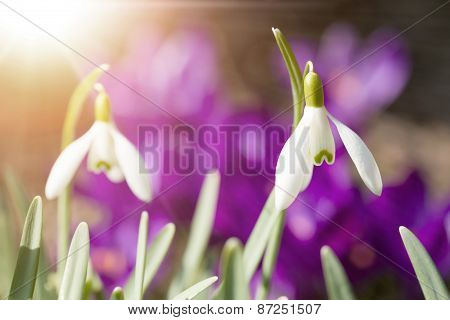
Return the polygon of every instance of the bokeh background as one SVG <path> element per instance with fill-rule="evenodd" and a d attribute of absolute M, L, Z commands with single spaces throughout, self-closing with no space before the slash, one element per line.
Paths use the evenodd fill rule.
<path fill-rule="evenodd" d="M 286 295 L 290 298 L 325 298 L 324 285 L 321 273 L 319 250 L 323 244 L 331 245 L 342 260 L 359 298 L 396 299 L 421 298 L 420 290 L 401 243 L 397 227 L 404 224 L 417 234 L 429 251 L 446 279 L 450 281 L 450 167 L 447 160 L 450 155 L 450 5 L 440 7 L 444 1 L 353 1 L 142 1 L 6 1 L 10 8 L 0 4 L 0 163 L 5 174 L 1 197 L 2 211 L 14 214 L 21 209 L 12 204 L 7 188 L 8 175 L 12 172 L 21 180 L 26 195 L 42 194 L 47 175 L 59 151 L 61 130 L 68 100 L 78 81 L 98 64 L 110 63 L 112 74 L 147 98 L 142 97 L 108 75 L 103 76 L 102 81 L 111 96 L 117 125 L 133 142 L 138 143 L 137 126 L 141 124 L 177 124 L 175 120 L 159 110 L 148 99 L 196 127 L 203 124 L 263 124 L 290 107 L 291 98 L 287 74 L 271 32 L 272 27 L 279 27 L 292 44 L 301 66 L 310 58 L 324 81 L 332 80 L 325 88 L 327 108 L 364 137 L 379 164 L 385 187 L 382 197 L 374 198 L 360 185 L 349 159 L 339 148 L 336 165 L 318 169 L 309 189 L 301 196 L 313 209 L 297 204 L 289 209 L 273 289 L 273 296 Z M 234 235 L 245 242 L 271 187 L 272 174 L 265 177 L 236 175 L 223 177 L 215 225 L 208 256 L 211 270 L 225 239 Z M 201 175 L 195 173 L 168 191 L 162 192 L 183 177 L 163 175 L 156 177 L 156 191 L 165 193 L 148 206 L 152 234 L 166 222 L 173 221 L 177 226 L 176 240 L 156 283 L 151 288 L 150 297 L 162 297 L 177 267 L 202 179 Z M 73 223 L 88 220 L 95 236 L 141 205 L 124 185 L 110 185 L 104 177 L 91 175 L 83 167 L 76 179 Z M 91 254 L 94 266 L 108 288 L 123 281 L 133 264 L 138 220 L 137 213 L 94 240 Z M 55 257 L 56 203 L 46 201 L 45 206 L 45 238 L 49 255 Z M 88 101 L 78 132 L 83 132 L 92 122 L 92 101 Z M 290 112 L 285 112 L 271 121 L 289 130 Z M 335 221 L 359 239 L 327 221 L 324 216 Z M 262 167 L 267 156 L 252 160 Z M 270 149 L 275 155 L 281 150 L 281 144 Z M 267 141 L 254 141 L 259 146 L 267 148 Z"/>

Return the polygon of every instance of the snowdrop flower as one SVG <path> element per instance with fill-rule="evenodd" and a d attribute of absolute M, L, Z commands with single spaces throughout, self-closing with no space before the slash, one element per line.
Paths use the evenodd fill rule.
<path fill-rule="evenodd" d="M 277 210 L 282 210 L 288 208 L 299 193 L 306 189 L 311 180 L 314 166 L 320 166 L 324 161 L 330 165 L 334 163 L 335 157 L 335 144 L 330 125 L 329 119 L 333 122 L 349 155 L 353 161 L 361 178 L 370 191 L 379 196 L 382 191 L 382 181 L 378 167 L 372 154 L 359 136 L 352 130 L 328 113 L 324 105 L 324 99 L 321 79 L 312 69 L 312 63 L 308 63 L 309 71 L 304 80 L 304 91 L 306 103 L 303 116 L 290 138 L 286 142 L 279 156 L 276 169 L 276 181 L 275 202 Z"/>
<path fill-rule="evenodd" d="M 111 182 L 118 183 L 125 180 L 129 187 L 136 197 L 148 203 L 151 199 L 150 175 L 144 171 L 144 162 L 135 146 L 123 135 L 118 131 L 113 122 L 111 116 L 111 108 L 109 98 L 102 86 L 98 84 L 96 88 L 98 95 L 95 102 L 95 122 L 86 133 L 74 141 L 64 149 L 54 164 L 50 172 L 45 189 L 45 194 L 48 199 L 53 199 L 59 196 L 67 185 L 70 183 L 82 161 L 87 154 L 87 164 L 88 170 L 97 174 L 103 172 Z"/>

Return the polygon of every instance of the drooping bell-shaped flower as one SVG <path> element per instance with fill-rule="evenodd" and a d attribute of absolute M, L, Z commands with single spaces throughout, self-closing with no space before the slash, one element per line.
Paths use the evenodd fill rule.
<path fill-rule="evenodd" d="M 329 120 L 333 122 L 349 155 L 353 161 L 360 176 L 367 187 L 376 195 L 380 195 L 382 191 L 382 181 L 378 167 L 372 154 L 359 136 L 352 130 L 328 113 L 324 105 L 323 87 L 320 77 L 312 69 L 312 63 L 309 63 L 310 70 L 304 79 L 305 106 L 303 116 L 291 136 L 285 144 L 278 159 L 276 171 L 276 180 L 275 203 L 278 210 L 283 210 L 290 206 L 300 192 L 306 189 L 311 180 L 314 166 L 320 166 L 324 161 L 330 165 L 334 163 L 335 157 L 335 144 L 330 125 Z"/>
<path fill-rule="evenodd" d="M 143 160 L 135 146 L 115 127 L 111 115 L 111 106 L 109 98 L 101 85 L 96 85 L 98 95 L 95 102 L 95 122 L 87 132 L 67 146 L 58 157 L 51 170 L 45 188 L 45 194 L 48 199 L 53 199 L 59 196 L 71 181 L 84 158 L 87 154 L 87 164 L 88 170 L 98 174 L 102 172 L 106 175 L 111 182 L 118 183 L 125 180 L 134 195 L 142 201 L 149 202 L 151 198 L 150 175 L 145 169 Z"/>

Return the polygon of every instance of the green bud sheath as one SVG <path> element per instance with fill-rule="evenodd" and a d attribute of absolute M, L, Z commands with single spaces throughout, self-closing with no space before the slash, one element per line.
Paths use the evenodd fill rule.
<path fill-rule="evenodd" d="M 317 73 L 310 71 L 306 76 L 304 80 L 304 89 L 306 102 L 306 106 L 313 107 L 324 107 L 324 98 L 322 81 Z"/>
<path fill-rule="evenodd" d="M 111 118 L 111 105 L 109 97 L 107 95 L 104 91 L 100 91 L 96 99 L 95 104 L 95 118 L 97 121 L 110 122 Z"/>

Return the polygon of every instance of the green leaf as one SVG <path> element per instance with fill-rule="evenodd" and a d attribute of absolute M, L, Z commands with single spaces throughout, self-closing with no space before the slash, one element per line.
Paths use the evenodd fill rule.
<path fill-rule="evenodd" d="M 352 289 L 346 274 L 340 262 L 330 247 L 324 245 L 321 249 L 321 255 L 322 267 L 325 280 L 326 287 L 329 299 L 336 300 L 354 300 L 354 295 Z"/>
<path fill-rule="evenodd" d="M 115 287 L 111 295 L 110 300 L 124 300 L 124 292 L 122 288 L 120 287 Z"/>
<path fill-rule="evenodd" d="M 172 296 L 195 283 L 198 277 L 200 268 L 210 236 L 214 221 L 216 210 L 220 184 L 220 175 L 218 171 L 213 171 L 207 174 L 203 183 L 197 203 L 192 222 L 186 248 L 183 256 L 181 273 L 172 284 L 169 291 Z"/>
<path fill-rule="evenodd" d="M 81 222 L 78 226 L 73 236 L 69 251 L 59 292 L 58 299 L 63 300 L 78 300 L 82 299 L 83 291 L 86 280 L 89 257 L 89 251 L 90 247 L 89 238 L 89 230 L 88 226 L 85 222 Z"/>
<path fill-rule="evenodd" d="M 278 215 L 275 211 L 275 193 L 274 189 L 269 196 L 248 239 L 244 248 L 243 257 L 246 281 L 249 282 L 254 274 L 262 258 L 274 226 Z"/>
<path fill-rule="evenodd" d="M 244 271 L 243 257 L 242 250 L 242 246 L 239 240 L 235 238 L 229 238 L 225 244 L 222 252 L 221 261 L 221 276 L 222 282 L 215 299 L 232 300 L 238 300 L 249 299 L 249 290 Z"/>
<path fill-rule="evenodd" d="M 145 268 L 146 256 L 146 251 L 148 235 L 148 214 L 145 210 L 141 216 L 139 228 L 137 248 L 135 268 L 134 294 L 133 297 L 137 300 L 141 300 L 143 297 L 143 288 Z"/>
<path fill-rule="evenodd" d="M 161 264 L 166 256 L 174 236 L 175 230 L 175 226 L 172 222 L 163 227 L 152 241 L 150 245 L 147 250 L 143 288 L 144 293 L 148 287 L 153 279 Z M 124 288 L 125 296 L 128 297 L 132 297 L 132 293 L 134 289 L 135 270 L 133 270 Z"/>
<path fill-rule="evenodd" d="M 14 241 L 14 237 L 11 226 L 12 225 L 11 218 L 6 209 L 3 202 L 3 199 L 0 198 L 0 266 L 0 297 L 8 297 L 12 278 L 14 273 L 14 269 L 17 257 L 14 249 L 16 241 Z"/>
<path fill-rule="evenodd" d="M 98 300 L 102 300 L 103 298 L 103 284 L 99 276 L 93 268 L 91 260 L 89 260 L 88 265 L 87 273 L 86 277 L 86 281 L 83 292 L 83 300 L 89 300 L 92 294 Z"/>
<path fill-rule="evenodd" d="M 257 300 L 261 300 L 266 299 L 269 294 L 270 290 L 272 276 L 275 268 L 276 262 L 278 255 L 281 242 L 282 234 L 284 228 L 285 222 L 285 214 L 286 213 L 282 212 L 277 215 L 277 218 L 271 235 L 265 252 L 262 267 L 262 280 L 258 287 L 256 296 Z"/>
<path fill-rule="evenodd" d="M 420 285 L 426 300 L 446 300 L 450 297 L 445 285 L 434 263 L 424 247 L 414 234 L 410 230 L 402 226 L 399 229 L 403 242 L 416 274 Z"/>
<path fill-rule="evenodd" d="M 293 127 L 295 128 L 299 122 L 302 116 L 303 110 L 304 99 L 303 76 L 299 67 L 297 61 L 293 52 L 288 42 L 280 30 L 276 28 L 272 28 L 272 30 L 279 48 L 281 52 L 290 77 L 292 95 L 293 97 L 293 111 L 294 109 Z"/>
<path fill-rule="evenodd" d="M 214 276 L 206 279 L 197 283 L 189 288 L 185 290 L 176 296 L 171 299 L 173 300 L 191 300 L 195 298 L 198 295 L 217 281 L 218 277 Z"/>
<path fill-rule="evenodd" d="M 16 267 L 14 274 L 10 292 L 9 299 L 19 299 L 23 300 L 28 299 L 32 299 L 34 291 L 39 263 L 40 249 L 42 226 L 42 199 L 38 196 L 33 199 L 26 217 L 22 235 Z"/>

